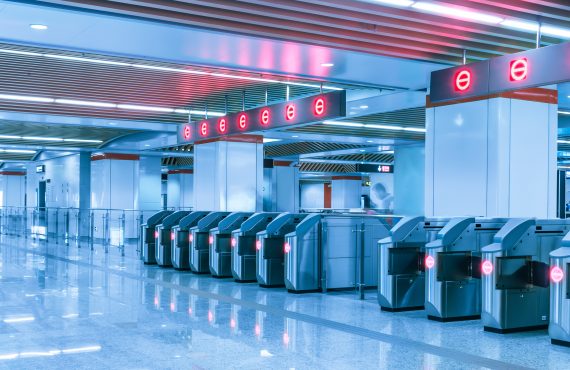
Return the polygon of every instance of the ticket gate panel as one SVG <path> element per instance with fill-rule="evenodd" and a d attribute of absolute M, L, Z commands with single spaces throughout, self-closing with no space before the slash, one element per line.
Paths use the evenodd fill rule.
<path fill-rule="evenodd" d="M 192 272 L 201 274 L 210 273 L 209 259 L 210 245 L 210 230 L 217 227 L 221 221 L 225 219 L 231 212 L 212 212 L 200 220 L 197 225 L 189 229 L 189 265 Z"/>
<path fill-rule="evenodd" d="M 507 221 L 507 219 L 478 219 L 471 217 L 455 218 L 449 221 L 437 236 L 437 240 L 426 245 L 426 267 L 425 271 L 426 281 L 426 297 L 425 308 L 429 319 L 440 321 L 453 321 L 475 319 L 481 318 L 481 282 L 480 278 L 481 248 L 491 243 L 494 236 Z M 428 267 L 427 260 L 431 260 Z"/>
<path fill-rule="evenodd" d="M 210 248 L 209 252 L 210 256 L 209 267 L 212 276 L 217 277 L 232 277 L 231 262 L 231 255 L 232 251 L 231 244 L 231 235 L 234 230 L 238 230 L 242 224 L 248 220 L 253 214 L 249 212 L 236 212 L 229 215 L 217 225 L 219 226 L 210 231 Z"/>
<path fill-rule="evenodd" d="M 156 264 L 156 241 L 157 237 L 155 228 L 163 219 L 172 213 L 172 211 L 160 211 L 149 217 L 149 218 L 145 224 L 141 225 L 141 236 L 142 234 L 141 243 L 141 258 L 145 264 Z"/>
<path fill-rule="evenodd" d="M 199 221 L 211 212 L 199 211 L 194 211 L 181 219 L 178 225 L 174 226 L 172 230 L 174 239 L 173 239 L 171 251 L 172 260 L 172 264 L 175 269 L 185 270 L 190 269 L 189 262 L 189 228 L 196 226 Z"/>
<path fill-rule="evenodd" d="M 544 256 L 560 246 L 563 237 L 570 228 L 567 220 L 544 220 L 510 220 L 495 237 L 493 244 L 483 248 L 482 279 L 483 290 L 482 313 L 482 320 L 486 331 L 505 333 L 546 328 L 549 321 L 550 309 L 550 290 L 544 287 L 544 271 L 546 270 Z"/>
<path fill-rule="evenodd" d="M 449 219 L 426 219 L 422 217 L 406 217 L 399 221 L 390 231 L 390 236 L 378 241 L 379 252 L 378 271 L 378 301 L 382 310 L 391 311 L 415 310 L 424 308 L 425 296 L 424 250 L 425 244 L 436 239 L 438 233 L 447 223 Z"/>
<path fill-rule="evenodd" d="M 553 344 L 570 347 L 570 235 L 567 235 L 562 242 L 562 247 L 550 253 L 550 313 L 549 334 Z"/>
<path fill-rule="evenodd" d="M 158 265 L 164 267 L 172 267 L 172 247 L 173 241 L 172 228 L 177 225 L 180 221 L 182 219 L 190 213 L 190 211 L 177 211 L 169 215 L 162 220 L 161 224 L 157 225 L 156 230 L 158 233 L 158 237 L 155 252 L 155 257 Z"/>

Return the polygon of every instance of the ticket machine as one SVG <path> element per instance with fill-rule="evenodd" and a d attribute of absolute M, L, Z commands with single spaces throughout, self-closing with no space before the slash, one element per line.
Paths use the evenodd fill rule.
<path fill-rule="evenodd" d="M 159 266 L 164 267 L 172 267 L 172 253 L 171 255 L 172 248 L 173 236 L 171 232 L 173 226 L 177 225 L 179 221 L 190 213 L 190 211 L 176 211 L 164 218 L 160 224 L 156 226 L 157 237 L 156 241 L 155 258 Z"/>
<path fill-rule="evenodd" d="M 172 264 L 175 269 L 186 270 L 190 268 L 189 263 L 189 228 L 196 226 L 199 221 L 210 213 L 206 211 L 195 211 L 181 219 L 178 225 L 175 225 L 172 229 L 172 239 L 173 237 L 171 256 L 172 254 Z"/>
<path fill-rule="evenodd" d="M 390 231 L 390 236 L 379 241 L 378 243 L 380 251 L 378 275 L 378 300 L 382 310 L 387 311 L 399 311 L 423 309 L 425 298 L 425 281 L 424 270 L 425 248 L 426 243 L 435 240 L 438 233 L 450 219 L 426 219 L 422 217 L 404 217 Z"/>
<path fill-rule="evenodd" d="M 265 230 L 268 224 L 272 222 L 280 213 L 267 213 L 256 213 L 243 223 L 240 228 L 232 232 L 231 241 L 231 254 L 232 274 L 235 280 L 239 282 L 245 282 L 256 281 L 256 234 L 261 231 Z"/>
<path fill-rule="evenodd" d="M 437 235 L 437 239 L 426 245 L 425 270 L 426 285 L 425 298 L 425 308 L 429 319 L 443 322 L 475 319 L 479 319 L 481 315 L 481 248 L 492 243 L 494 236 L 507 221 L 507 219 L 481 219 L 469 217 L 451 219 Z"/>
<path fill-rule="evenodd" d="M 219 222 L 226 218 L 231 212 L 212 212 L 198 222 L 196 226 L 189 229 L 189 263 L 191 272 L 203 274 L 210 273 L 209 264 L 209 234 L 210 230 L 218 226 Z"/>
<path fill-rule="evenodd" d="M 147 222 L 141 225 L 141 243 L 142 259 L 145 264 L 156 264 L 155 252 L 156 244 L 156 240 L 158 236 L 156 232 L 156 227 L 162 220 L 173 212 L 169 210 L 164 210 L 156 213 L 148 218 Z"/>
<path fill-rule="evenodd" d="M 259 232 L 256 237 L 256 264 L 257 280 L 261 287 L 275 287 L 284 286 L 284 257 L 285 253 L 284 248 L 284 236 L 288 233 L 294 230 L 297 225 L 307 216 L 307 214 L 283 213 L 268 224 L 266 230 Z"/>
<path fill-rule="evenodd" d="M 510 219 L 495 236 L 492 244 L 482 248 L 482 313 L 481 317 L 485 331 L 504 333 L 531 330 L 544 329 L 548 327 L 550 311 L 549 266 L 549 256 L 552 251 L 560 247 L 562 239 L 570 229 L 570 224 L 564 220 Z"/>
<path fill-rule="evenodd" d="M 231 232 L 241 227 L 241 225 L 253 214 L 250 212 L 236 212 L 229 214 L 226 218 L 219 222 L 218 226 L 210 230 L 209 235 L 209 269 L 213 277 L 231 277 Z"/>

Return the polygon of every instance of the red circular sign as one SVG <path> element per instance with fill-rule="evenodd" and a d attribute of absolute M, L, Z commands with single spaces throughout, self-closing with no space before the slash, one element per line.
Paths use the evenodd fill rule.
<path fill-rule="evenodd" d="M 550 272 L 550 276 L 551 280 L 555 283 L 559 283 L 563 280 L 564 276 L 564 272 L 560 267 L 556 266 L 552 267 L 552 268 Z"/>
<path fill-rule="evenodd" d="M 430 269 L 434 267 L 435 263 L 435 260 L 433 256 L 429 255 L 425 257 L 425 264 L 426 268 Z"/>
<path fill-rule="evenodd" d="M 183 137 L 186 141 L 187 140 L 191 139 L 191 135 L 192 131 L 190 125 L 185 125 L 183 131 Z"/>
<path fill-rule="evenodd" d="M 270 116 L 270 110 L 268 109 L 263 109 L 261 112 L 261 124 L 263 125 L 267 125 L 269 124 Z"/>
<path fill-rule="evenodd" d="M 325 109 L 325 101 L 323 97 L 316 99 L 314 105 L 314 111 L 315 115 L 320 116 L 324 113 Z"/>
<path fill-rule="evenodd" d="M 241 115 L 240 113 L 238 120 L 238 124 L 240 129 L 246 129 L 247 125 L 247 118 L 246 114 L 242 113 Z"/>
<path fill-rule="evenodd" d="M 482 273 L 485 275 L 490 275 L 493 271 L 493 265 L 491 261 L 487 260 L 484 260 L 481 266 Z"/>
<path fill-rule="evenodd" d="M 227 129 L 226 119 L 224 118 L 223 118 L 218 121 L 218 128 L 219 132 L 223 134 L 226 133 Z"/>
<path fill-rule="evenodd" d="M 208 134 L 208 123 L 206 122 L 202 122 L 200 126 L 200 132 L 201 136 L 207 136 Z"/>
<path fill-rule="evenodd" d="M 527 78 L 528 74 L 528 62 L 526 58 L 520 58 L 522 59 L 518 59 L 511 61 L 510 66 L 510 80 L 513 81 L 521 81 Z"/>
<path fill-rule="evenodd" d="M 286 106 L 286 120 L 293 120 L 295 117 L 295 106 L 292 104 Z"/>
<path fill-rule="evenodd" d="M 457 73 L 455 77 L 455 87 L 457 91 L 465 91 L 470 88 L 471 82 L 471 72 L 467 70 L 462 70 Z"/>

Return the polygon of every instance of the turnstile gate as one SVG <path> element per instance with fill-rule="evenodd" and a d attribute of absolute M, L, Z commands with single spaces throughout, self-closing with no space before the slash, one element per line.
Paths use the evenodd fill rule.
<path fill-rule="evenodd" d="M 184 217 L 188 215 L 191 211 L 177 211 L 164 218 L 160 224 L 156 226 L 157 235 L 155 253 L 155 258 L 159 266 L 164 267 L 172 267 L 172 253 L 171 255 L 173 239 L 172 228 Z"/>
<path fill-rule="evenodd" d="M 209 242 L 210 246 L 209 251 L 209 265 L 210 273 L 215 277 L 231 277 L 231 235 L 232 231 L 237 229 L 253 214 L 250 212 L 236 212 L 229 215 L 218 224 L 218 226 L 210 230 L 209 235 Z"/>
<path fill-rule="evenodd" d="M 141 225 L 141 255 L 142 259 L 145 264 L 156 264 L 155 251 L 156 245 L 156 241 L 158 234 L 156 231 L 156 227 L 162 220 L 174 211 L 164 210 L 156 213 L 148 218 L 147 222 Z"/>
<path fill-rule="evenodd" d="M 197 225 L 200 220 L 210 213 L 206 211 L 195 211 L 181 219 L 178 225 L 174 226 L 172 229 L 173 238 L 171 256 L 172 254 L 172 264 L 175 269 L 185 270 L 190 269 L 189 260 L 189 229 Z"/>
<path fill-rule="evenodd" d="M 189 264 L 192 272 L 204 274 L 210 272 L 209 267 L 209 233 L 211 229 L 217 227 L 219 223 L 231 213 L 229 212 L 212 212 L 198 222 L 196 226 L 189 229 Z"/>

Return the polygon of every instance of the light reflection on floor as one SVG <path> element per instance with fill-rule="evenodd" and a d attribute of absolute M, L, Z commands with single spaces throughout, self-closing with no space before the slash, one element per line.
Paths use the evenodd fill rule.
<path fill-rule="evenodd" d="M 379 312 L 374 292 L 368 292 L 366 301 L 360 301 L 351 293 L 292 295 L 281 289 L 263 289 L 254 284 L 245 284 L 145 265 L 135 258 L 134 247 L 128 249 L 125 258 L 113 247 L 108 255 L 99 245 L 93 250 L 21 239 L 4 239 L 0 247 L 0 368 L 74 368 L 81 369 L 124 368 L 151 369 L 168 368 L 215 369 L 240 368 L 311 369 L 380 368 L 411 369 L 504 368 L 524 367 L 539 368 L 561 368 L 570 363 L 570 349 L 551 346 L 545 331 L 504 336 L 483 332 L 478 321 L 443 324 L 427 321 L 422 311 L 394 314 Z"/>

